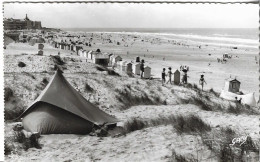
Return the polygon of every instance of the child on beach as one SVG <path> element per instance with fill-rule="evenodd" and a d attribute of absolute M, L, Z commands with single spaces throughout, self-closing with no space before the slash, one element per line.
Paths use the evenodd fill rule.
<path fill-rule="evenodd" d="M 163 68 L 162 75 L 162 84 L 163 86 L 166 80 L 166 75 L 165 70 L 167 69 Z"/>
<path fill-rule="evenodd" d="M 203 90 L 204 82 L 206 84 L 204 77 L 204 75 L 201 75 L 201 79 L 200 77 L 199 83 L 202 87 L 202 92 Z"/>
<path fill-rule="evenodd" d="M 171 79 L 172 74 L 171 67 L 167 68 L 169 69 L 168 73 L 169 79 L 166 84 L 168 84 L 169 81 L 171 85 L 172 84 Z"/>

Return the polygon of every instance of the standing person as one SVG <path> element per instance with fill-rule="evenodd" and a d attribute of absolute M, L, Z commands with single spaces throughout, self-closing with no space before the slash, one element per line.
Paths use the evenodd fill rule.
<path fill-rule="evenodd" d="M 166 84 L 168 84 L 169 81 L 171 85 L 172 84 L 171 80 L 172 76 L 171 78 L 172 74 L 171 67 L 167 68 L 169 69 L 168 74 L 169 78 Z"/>
<path fill-rule="evenodd" d="M 140 67 L 141 73 L 141 78 L 143 78 L 144 72 L 144 60 L 142 58 Z"/>
<path fill-rule="evenodd" d="M 162 85 L 164 85 L 166 81 L 166 75 L 165 70 L 167 69 L 163 68 L 162 75 Z"/>
<path fill-rule="evenodd" d="M 204 77 L 204 75 L 201 75 L 201 79 L 200 77 L 199 83 L 202 87 L 202 92 L 203 90 L 204 82 L 206 84 Z"/>

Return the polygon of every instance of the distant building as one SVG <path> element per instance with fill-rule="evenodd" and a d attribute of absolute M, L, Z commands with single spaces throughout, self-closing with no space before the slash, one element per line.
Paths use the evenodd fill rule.
<path fill-rule="evenodd" d="M 41 23 L 41 21 L 32 21 L 27 17 L 27 13 L 25 19 L 19 19 L 7 18 L 9 19 L 5 18 L 4 21 L 4 30 L 16 30 L 33 29 L 40 29 L 42 28 Z"/>
<path fill-rule="evenodd" d="M 241 83 L 237 80 L 236 81 L 236 77 L 235 79 L 230 78 L 226 80 L 224 90 L 230 92 L 235 93 L 239 92 L 240 86 Z"/>

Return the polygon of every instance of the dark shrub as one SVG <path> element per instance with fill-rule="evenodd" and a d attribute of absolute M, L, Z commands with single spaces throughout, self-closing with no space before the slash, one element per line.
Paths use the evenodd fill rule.
<path fill-rule="evenodd" d="M 120 109 L 123 110 L 127 109 L 132 106 L 139 105 L 156 105 L 161 104 L 163 103 L 158 103 L 155 101 L 149 98 L 147 94 L 145 93 L 138 96 L 130 92 L 132 91 L 127 88 L 122 91 L 118 90 L 115 91 L 119 94 L 116 97 L 118 101 L 122 103 L 122 105 Z"/>
<path fill-rule="evenodd" d="M 113 70 L 108 69 L 107 73 L 109 74 L 107 75 L 117 76 L 121 76 Z"/>
<path fill-rule="evenodd" d="M 96 66 L 96 69 L 99 71 L 106 71 L 106 68 L 100 66 Z"/>
<path fill-rule="evenodd" d="M 193 84 L 193 88 L 195 89 L 199 89 L 198 88 L 197 84 Z"/>
<path fill-rule="evenodd" d="M 5 102 L 9 101 L 12 96 L 13 98 L 13 92 L 11 88 L 7 87 L 5 87 L 4 90 L 4 98 Z"/>
<path fill-rule="evenodd" d="M 23 62 L 19 62 L 18 65 L 20 67 L 25 67 L 27 65 Z"/>
<path fill-rule="evenodd" d="M 178 133 L 193 133 L 191 132 L 199 133 L 203 133 L 211 130 L 211 127 L 207 124 L 202 121 L 200 117 L 193 115 L 191 115 L 186 117 L 180 116 L 179 115 L 176 119 L 176 122 L 173 123 L 173 127 L 177 130 Z"/>
<path fill-rule="evenodd" d="M 193 104 L 198 106 L 203 110 L 207 111 L 211 111 L 213 110 L 211 106 L 200 98 L 198 97 L 192 97 L 189 99 L 181 99 L 181 102 L 187 104 Z"/>
<path fill-rule="evenodd" d="M 48 79 L 47 78 L 43 78 L 42 83 L 46 85 L 49 83 Z"/>
<path fill-rule="evenodd" d="M 17 118 L 23 113 L 24 109 L 24 107 L 17 105 L 21 103 L 14 103 L 14 106 L 13 106 L 9 108 L 5 107 L 4 112 L 5 120 L 13 120 Z M 15 100 L 14 102 L 16 102 Z"/>
<path fill-rule="evenodd" d="M 64 65 L 65 63 L 61 58 L 60 56 L 56 55 L 55 56 L 51 56 L 51 57 L 53 60 L 55 64 L 60 65 Z"/>
<path fill-rule="evenodd" d="M 95 90 L 93 88 L 86 83 L 85 86 L 85 91 L 89 92 L 93 92 Z"/>
<path fill-rule="evenodd" d="M 212 87 L 209 91 L 211 93 L 215 95 L 215 96 L 219 96 L 220 94 L 216 92 Z"/>
<path fill-rule="evenodd" d="M 186 88 L 192 88 L 193 87 L 192 84 L 188 83 L 187 82 Z"/>
<path fill-rule="evenodd" d="M 4 142 L 4 154 L 7 155 L 11 154 L 12 150 L 11 144 L 9 143 L 7 143 L 6 139 Z"/>
<path fill-rule="evenodd" d="M 124 124 L 124 129 L 125 133 L 129 133 L 137 130 L 140 130 L 148 126 L 147 123 L 147 122 L 141 120 L 136 118 L 132 119 L 131 119 Z"/>

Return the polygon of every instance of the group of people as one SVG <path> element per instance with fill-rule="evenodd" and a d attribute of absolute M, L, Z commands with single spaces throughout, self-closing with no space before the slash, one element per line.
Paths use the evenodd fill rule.
<path fill-rule="evenodd" d="M 172 74 L 171 67 L 167 68 L 170 69 L 168 71 L 168 75 L 166 74 L 166 70 L 167 69 L 163 68 L 162 77 L 162 85 L 166 84 L 165 83 L 165 81 L 167 85 L 170 81 L 170 84 L 172 84 L 172 79 L 171 81 L 172 76 L 173 72 Z M 169 78 L 167 82 L 166 81 L 166 76 L 170 77 Z"/>
<path fill-rule="evenodd" d="M 168 71 L 166 75 L 166 70 L 167 69 L 163 68 L 162 75 L 162 85 L 168 84 L 168 83 L 172 84 L 172 74 L 173 74 L 171 70 L 173 69 L 170 67 L 169 66 Z M 183 70 L 184 75 L 183 73 L 182 82 L 180 83 L 184 84 L 187 84 L 187 73 L 189 69 L 189 67 L 185 66 L 181 66 L 180 68 L 182 72 Z M 207 84 L 204 78 L 204 74 L 203 76 L 202 74 L 199 80 L 199 84 L 201 85 L 203 91 L 204 84 Z M 168 76 L 168 78 L 169 78 L 167 82 L 166 81 L 166 76 Z"/>

